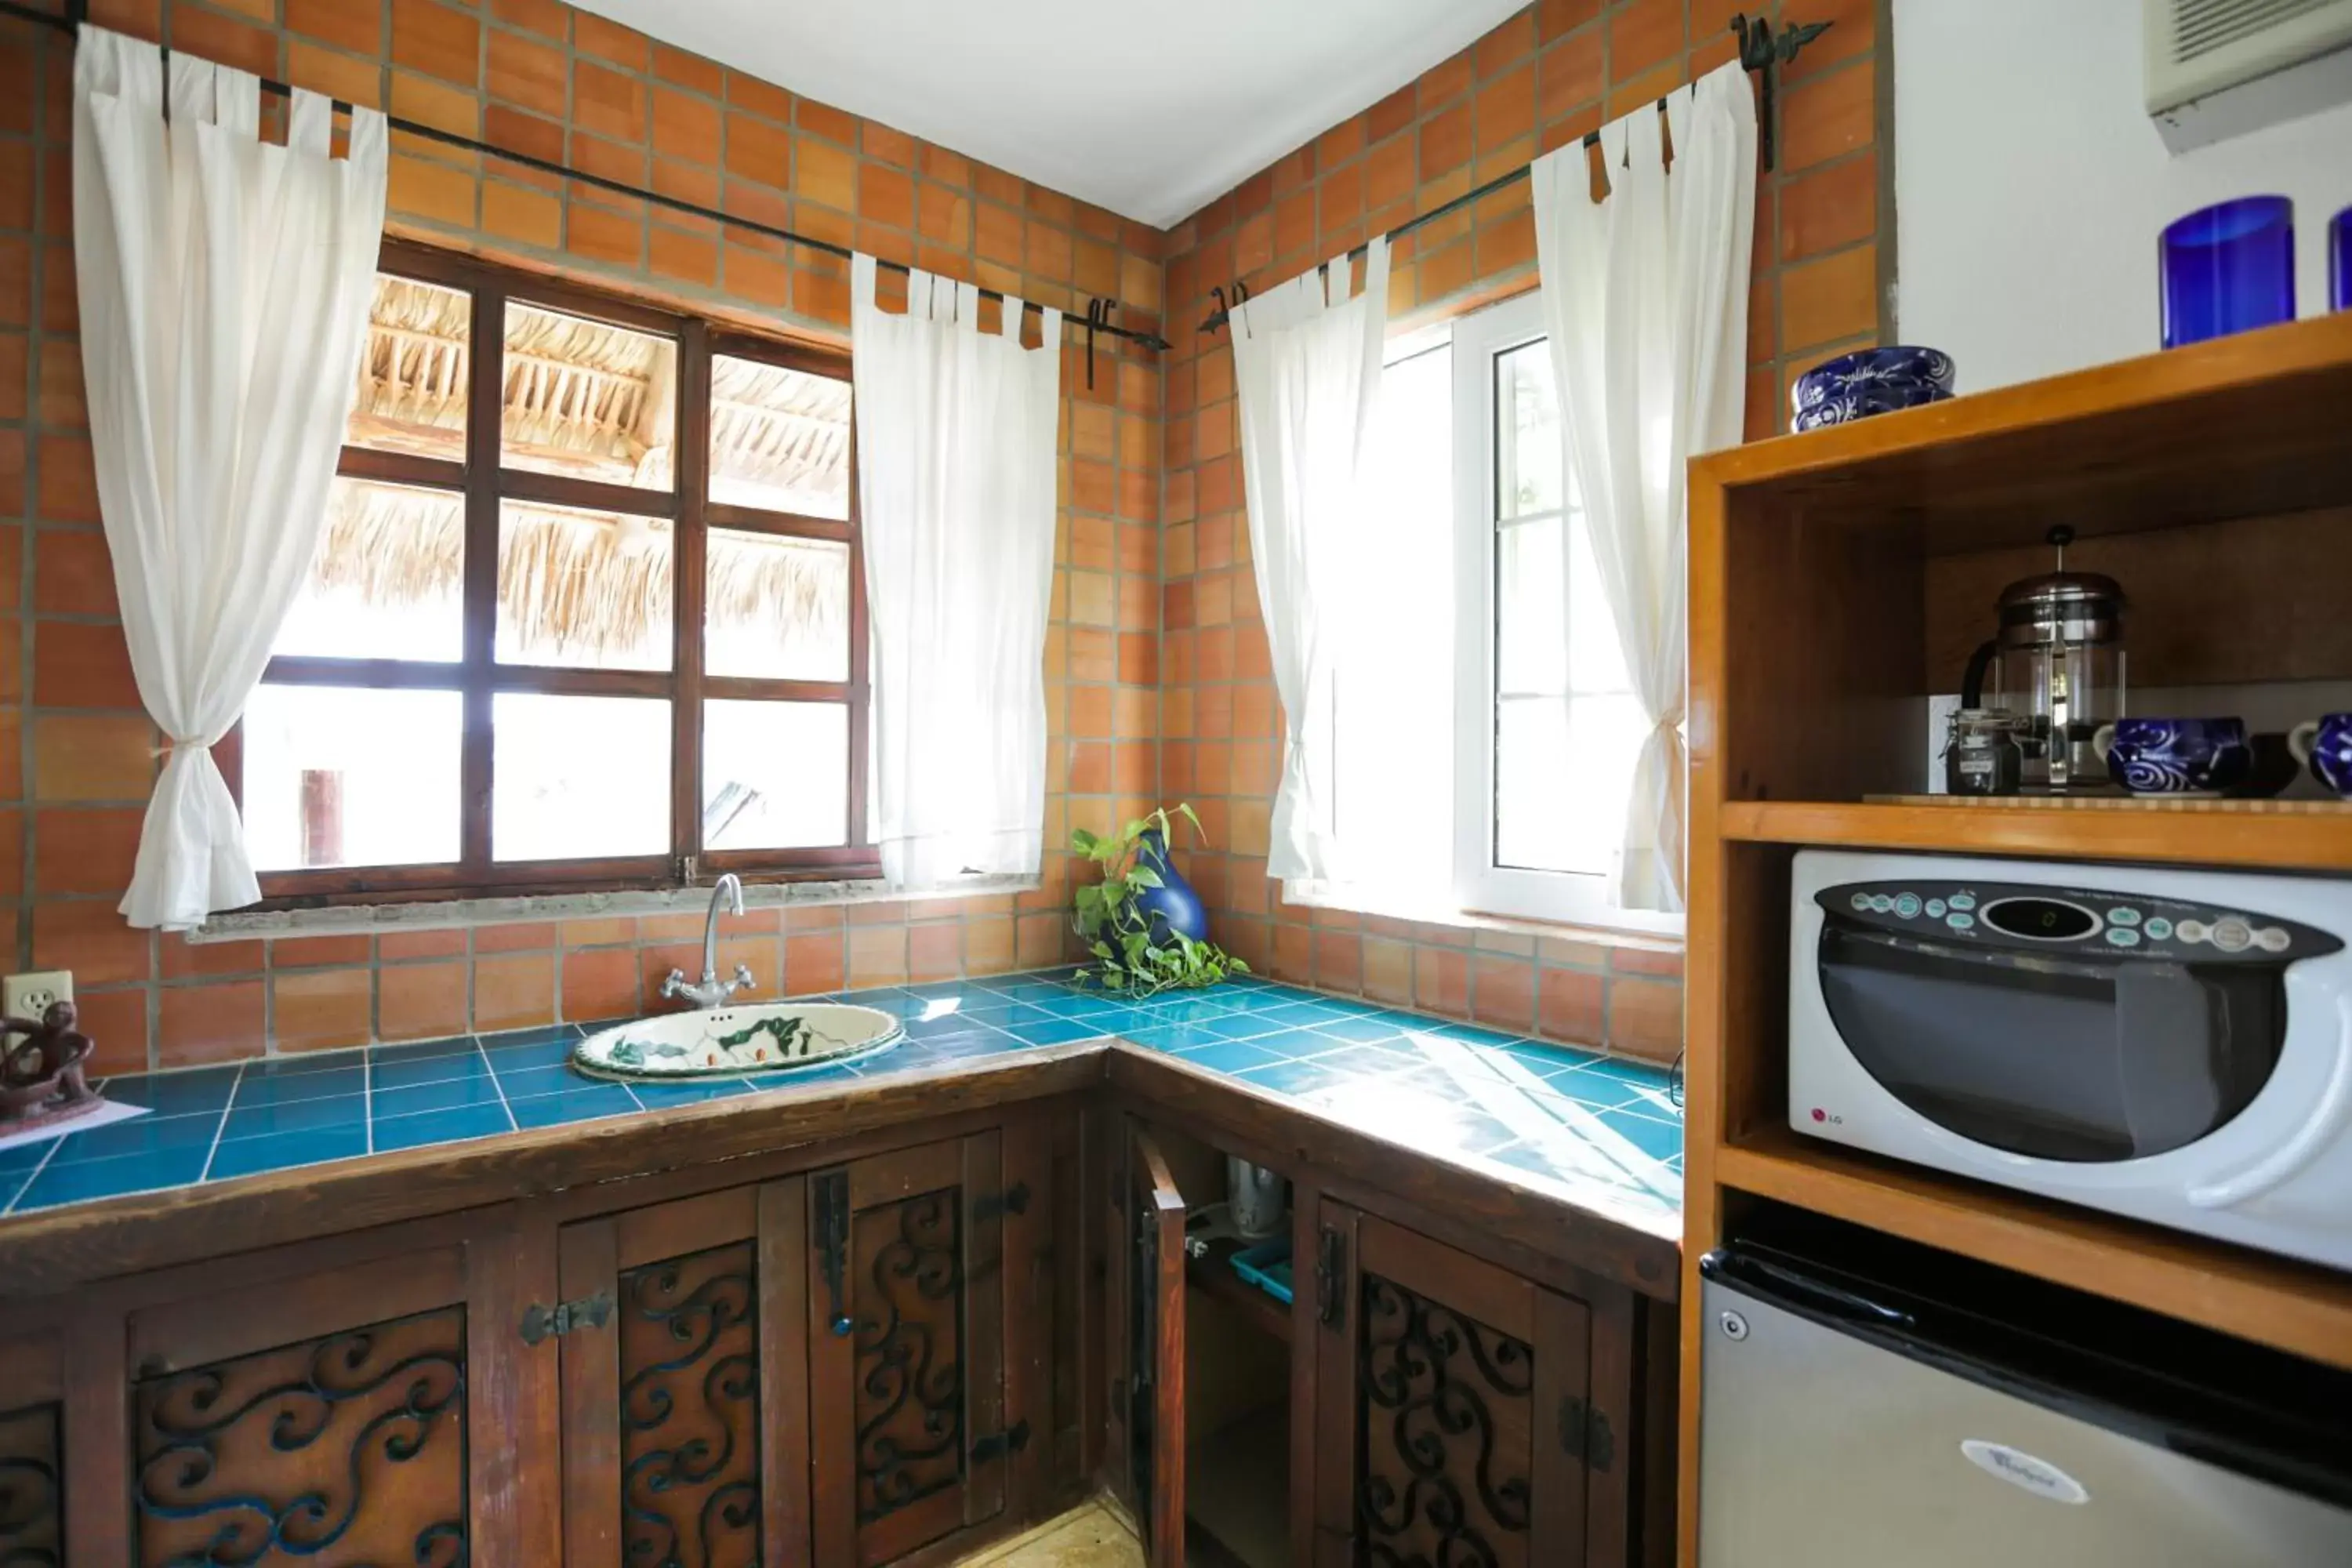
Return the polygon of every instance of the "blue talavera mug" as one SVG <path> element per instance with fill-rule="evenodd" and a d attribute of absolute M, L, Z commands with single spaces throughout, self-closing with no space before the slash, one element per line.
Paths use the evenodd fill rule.
<path fill-rule="evenodd" d="M 2328 789 L 2340 796 L 2352 796 L 2352 712 L 2336 712 L 2299 724 L 2289 733 L 2288 746 L 2298 760 L 2307 764 L 2315 776 Z"/>
<path fill-rule="evenodd" d="M 2093 742 L 2106 756 L 2111 775 L 2131 793 L 2146 795 L 2205 795 L 2220 794 L 2246 781 L 2253 759 L 2242 721 L 2234 718 L 2133 718 L 2101 727 Z"/>

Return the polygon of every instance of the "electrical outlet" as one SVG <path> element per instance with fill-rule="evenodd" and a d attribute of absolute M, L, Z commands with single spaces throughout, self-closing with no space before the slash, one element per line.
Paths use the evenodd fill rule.
<path fill-rule="evenodd" d="M 71 1000 L 74 994 L 71 971 L 52 971 L 7 975 L 0 983 L 0 1006 L 7 1016 L 38 1021 L 47 1008 L 55 1002 Z"/>

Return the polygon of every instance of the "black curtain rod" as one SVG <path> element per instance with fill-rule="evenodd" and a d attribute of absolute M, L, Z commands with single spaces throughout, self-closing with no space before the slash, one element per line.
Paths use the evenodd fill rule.
<path fill-rule="evenodd" d="M 738 229 L 745 230 L 846 259 L 855 254 L 848 247 L 588 173 L 554 162 L 387 114 L 389 129 L 514 163 Z M 1158 334 L 1108 323 L 1106 310 L 1099 317 L 1082 312 L 1064 312 L 1064 324 L 1134 342 L 1142 346 L 1164 353 L 1171 345 Z M 69 33 L 77 28 L 76 19 L 37 10 L 16 0 L 0 0 L 0 13 Z M 294 89 L 274 79 L 261 79 L 261 90 L 278 97 L 289 97 Z M 911 270 L 907 264 L 877 258 L 878 267 L 904 275 Z M 999 290 L 982 288 L 978 296 L 1001 302 L 1004 297 Z M 352 105 L 335 99 L 334 108 L 348 113 Z M 1034 301 L 1024 301 L 1024 308 L 1043 312 L 1045 307 Z M 1100 301 L 1114 310 L 1117 301 Z"/>
<path fill-rule="evenodd" d="M 1752 23 L 1743 15 L 1736 15 L 1728 26 L 1741 39 L 1740 61 L 1747 69 L 1761 73 L 1762 102 L 1759 108 L 1759 149 L 1764 169 L 1773 168 L 1772 111 L 1775 67 L 1793 60 L 1801 47 L 1832 26 L 1831 22 L 1790 25 L 1777 38 L 1771 35 L 1768 19 L 1759 18 Z M 1531 176 L 1531 163 L 1510 171 L 1389 229 L 1382 237 L 1391 242 Z M 1211 332 L 1229 323 L 1230 308 L 1222 305 L 1202 322 L 1200 331 Z M 1345 259 L 1351 262 L 1368 254 L 1369 241 L 1347 251 Z M 1601 132 L 1597 129 L 1583 135 L 1580 145 L 1588 149 L 1600 143 Z M 1238 281 L 1234 285 L 1234 305 L 1249 297 L 1246 285 Z M 1654 106 L 1663 111 L 1667 100 L 1662 97 Z M 1223 288 L 1213 290 L 1221 301 L 1225 298 Z M 1328 270 L 1327 261 L 1317 268 L 1318 273 Z"/>

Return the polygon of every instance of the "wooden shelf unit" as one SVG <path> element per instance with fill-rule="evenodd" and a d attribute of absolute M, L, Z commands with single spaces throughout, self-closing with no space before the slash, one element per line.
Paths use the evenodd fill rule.
<path fill-rule="evenodd" d="M 1720 1185 L 1800 1206 L 1902 1237 L 1960 1253 L 2085 1292 L 2139 1305 L 2161 1297 L 2170 1315 L 2333 1365 L 2352 1369 L 2352 1277 L 2248 1249 L 2217 1246 L 2178 1233 L 1846 1150 L 1784 1130 L 1762 1131 L 1718 1151 L 1716 1171 Z"/>
<path fill-rule="evenodd" d="M 1697 1259 L 1725 1237 L 1725 1215 L 1757 1198 L 1801 1207 L 2334 1363 L 2352 1367 L 2352 1277 L 1816 1143 L 1786 1128 L 1790 860 L 1806 845 L 2352 873 L 2352 815 L 2222 801 L 2187 810 L 2064 809 L 2017 802 L 1965 806 L 1880 799 L 1926 791 L 1926 698 L 1958 688 L 1953 659 L 1986 584 L 2045 568 L 2037 545 L 2052 523 L 2075 527 L 2081 564 L 2148 585 L 2149 621 L 2126 637 L 2160 649 L 2137 684 L 2188 687 L 2352 680 L 2352 313 L 2343 313 L 1706 457 L 1690 471 L 1690 763 L 1685 1150 L 1678 1524 L 1680 1562 L 1696 1563 L 1702 1330 Z"/>

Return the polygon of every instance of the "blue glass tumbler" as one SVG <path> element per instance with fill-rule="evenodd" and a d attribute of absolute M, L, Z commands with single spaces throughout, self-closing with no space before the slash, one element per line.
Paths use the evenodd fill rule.
<path fill-rule="evenodd" d="M 2335 216 L 2330 225 L 2329 244 L 2331 283 L 2331 310 L 2338 311 L 2352 310 L 2352 207 L 2348 207 Z"/>
<path fill-rule="evenodd" d="M 2187 215 L 2164 229 L 2160 245 L 2163 345 L 2171 348 L 2294 319 L 2294 240 L 2291 200 L 2282 195 L 2241 197 Z"/>

